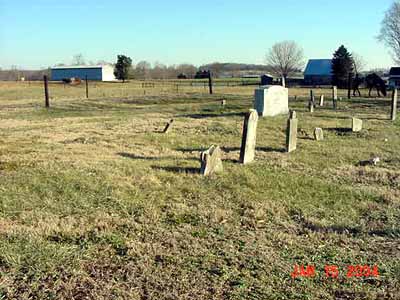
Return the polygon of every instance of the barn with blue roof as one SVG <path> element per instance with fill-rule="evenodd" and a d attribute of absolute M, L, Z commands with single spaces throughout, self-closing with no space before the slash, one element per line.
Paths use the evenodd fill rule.
<path fill-rule="evenodd" d="M 304 72 L 304 85 L 312 85 L 314 86 L 319 85 L 332 85 L 332 59 L 310 59 Z"/>

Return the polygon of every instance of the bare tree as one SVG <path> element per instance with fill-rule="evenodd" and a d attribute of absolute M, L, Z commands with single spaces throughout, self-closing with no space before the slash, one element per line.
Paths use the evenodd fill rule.
<path fill-rule="evenodd" d="M 76 66 L 83 65 L 87 64 L 85 62 L 84 56 L 81 54 L 76 54 L 75 56 L 74 54 L 71 65 Z"/>
<path fill-rule="evenodd" d="M 378 38 L 379 41 L 383 42 L 386 46 L 390 48 L 393 58 L 396 63 L 400 64 L 400 1 L 396 0 L 392 5 L 387 11 L 381 25 L 381 29 Z"/>
<path fill-rule="evenodd" d="M 135 72 L 135 76 L 137 79 L 141 79 L 145 80 L 150 79 L 149 77 L 151 68 L 151 64 L 149 62 L 145 61 L 141 61 L 136 65 Z"/>
<path fill-rule="evenodd" d="M 268 52 L 266 56 L 266 62 L 271 72 L 275 75 L 286 78 L 290 75 L 297 71 L 302 69 L 304 65 L 304 54 L 303 50 L 296 42 L 292 41 L 284 41 L 275 44 Z"/>
<path fill-rule="evenodd" d="M 356 74 L 360 74 L 360 72 L 364 71 L 364 70 L 366 66 L 366 62 L 362 56 L 357 53 L 353 52 L 352 55 L 354 70 Z"/>

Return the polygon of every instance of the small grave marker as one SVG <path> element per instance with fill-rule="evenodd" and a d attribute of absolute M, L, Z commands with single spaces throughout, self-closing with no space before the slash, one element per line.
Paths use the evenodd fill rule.
<path fill-rule="evenodd" d="M 298 121 L 295 111 L 291 111 L 290 114 L 287 124 L 286 141 L 286 151 L 289 153 L 294 151 L 297 147 L 297 141 Z"/>
<path fill-rule="evenodd" d="M 316 141 L 322 141 L 324 138 L 324 136 L 322 128 L 315 128 L 314 133 L 314 137 Z"/>
<path fill-rule="evenodd" d="M 363 121 L 360 119 L 356 118 L 352 118 L 352 131 L 354 132 L 358 132 L 362 131 L 363 125 Z"/>
<path fill-rule="evenodd" d="M 244 121 L 242 141 L 240 156 L 240 163 L 245 164 L 249 163 L 253 161 L 255 157 L 256 137 L 258 118 L 258 114 L 256 110 L 252 109 L 246 114 Z"/>
<path fill-rule="evenodd" d="M 397 88 L 396 87 L 393 91 L 392 96 L 391 114 L 391 120 L 394 121 L 396 120 L 397 110 L 398 92 Z"/>
<path fill-rule="evenodd" d="M 319 106 L 322 107 L 324 106 L 324 95 L 321 95 L 320 97 Z"/>
<path fill-rule="evenodd" d="M 200 169 L 201 174 L 205 176 L 209 176 L 213 174 L 218 173 L 223 171 L 223 167 L 221 157 L 221 150 L 219 146 L 215 146 L 213 145 L 206 151 L 202 152 L 200 156 L 201 164 L 201 171 Z"/>

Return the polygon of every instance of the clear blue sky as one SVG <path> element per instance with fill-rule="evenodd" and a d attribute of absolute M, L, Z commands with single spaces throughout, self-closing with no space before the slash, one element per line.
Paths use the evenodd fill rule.
<path fill-rule="evenodd" d="M 152 63 L 158 61 L 166 64 L 191 63 L 198 65 L 217 61 L 226 62 L 263 63 L 266 51 L 276 42 L 284 40 L 296 40 L 304 49 L 306 58 L 330 58 L 334 50 L 342 44 L 364 57 L 370 67 L 386 67 L 392 64 L 391 57 L 385 47 L 376 41 L 382 19 L 393 0 L 251 0 L 247 1 L 225 0 L 103 0 L 0 0 L 0 67 L 4 69 L 12 65 L 29 69 L 52 66 L 57 63 L 70 63 L 74 54 L 82 53 L 87 61 L 103 60 L 115 62 L 117 54 L 127 54 L 135 62 L 146 60 Z"/>

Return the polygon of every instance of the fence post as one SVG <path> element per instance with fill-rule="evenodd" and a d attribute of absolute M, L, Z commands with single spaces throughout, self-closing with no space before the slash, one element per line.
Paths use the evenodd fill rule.
<path fill-rule="evenodd" d="M 48 82 L 48 78 L 45 74 L 44 76 L 44 82 L 45 98 L 45 107 L 48 108 L 50 107 L 49 99 Z"/>
<path fill-rule="evenodd" d="M 86 97 L 88 100 L 89 96 L 89 92 L 88 83 L 88 78 L 86 75 L 85 79 L 86 87 Z"/>
<path fill-rule="evenodd" d="M 210 70 L 208 71 L 209 87 L 209 92 L 212 96 L 213 93 L 213 89 L 212 76 L 212 75 Z"/>

